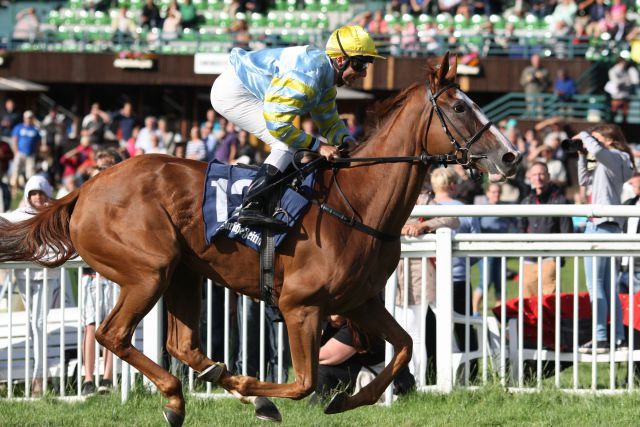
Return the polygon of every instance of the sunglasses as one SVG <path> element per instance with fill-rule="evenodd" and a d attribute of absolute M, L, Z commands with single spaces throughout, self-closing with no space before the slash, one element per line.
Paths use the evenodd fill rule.
<path fill-rule="evenodd" d="M 361 60 L 353 57 L 350 60 L 351 66 L 353 70 L 359 73 L 365 71 L 368 67 L 370 63 L 371 62 Z"/>

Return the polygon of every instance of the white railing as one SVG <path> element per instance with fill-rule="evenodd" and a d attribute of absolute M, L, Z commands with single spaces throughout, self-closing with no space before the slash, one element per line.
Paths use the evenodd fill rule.
<path fill-rule="evenodd" d="M 516 263 L 520 279 L 517 283 L 518 308 L 524 304 L 523 283 L 524 256 L 537 258 L 539 294 L 542 290 L 541 259 L 550 257 L 556 260 L 556 288 L 561 289 L 562 282 L 561 257 L 573 262 L 572 283 L 575 306 L 578 302 L 580 259 L 596 255 L 604 257 L 640 256 L 640 240 L 636 235 L 618 234 L 574 234 L 562 235 L 540 234 L 453 234 L 449 229 L 440 229 L 437 233 L 419 238 L 403 238 L 401 248 L 406 273 L 409 258 L 420 258 L 425 272 L 430 258 L 435 258 L 436 284 L 428 283 L 426 276 L 421 279 L 419 333 L 424 337 L 427 333 L 425 317 L 429 309 L 437 311 L 437 369 L 435 385 L 428 385 L 426 365 L 422 359 L 416 374 L 419 390 L 447 392 L 456 387 L 486 384 L 495 377 L 503 386 L 518 390 L 543 387 L 544 381 L 544 364 L 553 363 L 554 385 L 563 389 L 596 391 L 601 363 L 609 363 L 609 392 L 622 390 L 615 381 L 619 362 L 628 362 L 626 389 L 634 388 L 634 362 L 640 362 L 640 350 L 634 350 L 633 327 L 627 338 L 630 350 L 626 351 L 610 347 L 606 353 L 591 356 L 578 351 L 579 313 L 575 312 L 571 320 L 571 346 L 556 351 L 543 343 L 544 315 L 537 317 L 536 340 L 532 348 L 524 343 L 525 326 L 522 309 L 514 319 L 506 319 L 505 303 L 501 307 L 499 320 L 490 315 L 485 271 L 481 317 L 474 317 L 467 306 L 464 313 L 453 312 L 452 264 L 454 257 L 462 257 L 465 268 L 465 301 L 471 301 L 472 258 L 500 257 L 501 261 L 501 301 L 507 301 L 507 262 Z M 276 323 L 270 334 L 263 302 L 258 305 L 257 325 L 250 323 L 249 311 L 254 303 L 246 297 L 240 297 L 238 303 L 242 308 L 240 327 L 240 374 L 254 374 L 264 380 L 267 376 L 269 334 L 275 337 L 273 359 L 276 366 L 272 374 L 277 382 L 285 382 L 288 368 L 285 364 L 285 333 L 282 323 Z M 73 361 L 78 385 L 75 395 L 80 396 L 83 329 L 81 322 L 84 299 L 79 270 L 78 279 L 79 306 L 52 310 L 45 319 L 44 352 L 51 349 L 47 342 L 56 326 L 65 332 L 64 325 L 72 327 L 76 334 L 58 333 L 53 351 L 59 358 L 44 357 L 44 379 L 54 374 L 63 386 L 71 373 L 63 367 Z M 19 395 L 29 396 L 29 373 L 32 348 L 29 325 L 24 325 L 31 313 L 13 311 L 13 285 L 7 285 L 8 312 L 0 315 L 0 381 L 25 383 L 25 391 Z M 593 215 L 622 217 L 640 216 L 639 208 L 624 206 L 474 206 L 419 206 L 412 213 L 416 216 L 586 216 Z M 237 318 L 231 318 L 232 294 L 227 288 L 218 294 L 211 281 L 207 281 L 203 299 L 206 315 L 204 343 L 208 357 L 213 355 L 214 299 L 222 293 L 222 309 L 223 360 L 230 368 L 233 357 L 230 337 Z M 134 342 L 154 361 L 160 362 L 162 345 L 162 304 L 158 305 L 144 320 L 143 334 L 138 333 Z M 397 306 L 406 309 L 409 274 L 404 274 L 403 283 L 398 283 L 397 274 L 390 277 L 385 292 L 387 308 L 395 314 L 397 289 L 403 288 L 404 301 Z M 133 384 L 133 369 L 114 360 L 114 379 L 125 401 Z M 196 386 L 193 372 L 189 369 L 187 391 L 203 396 L 226 395 L 208 384 L 202 389 Z M 561 349 L 560 292 L 555 292 L 554 349 Z M 247 337 L 254 326 L 258 331 L 257 372 L 249 372 L 251 346 L 256 344 Z M 578 376 L 578 366 L 585 363 L 592 365 L 589 388 L 583 388 L 585 379 Z M 530 388 L 525 373 L 526 359 L 535 362 L 535 384 Z M 453 322 L 464 326 L 464 342 L 454 342 Z M 574 371 L 569 380 L 562 380 L 562 363 L 570 363 Z M 426 304 L 427 286 L 436 287 L 436 303 Z M 633 301 L 634 275 L 632 258 L 629 277 L 629 301 Z M 5 263 L 1 268 L 36 268 L 35 264 Z M 76 361 L 65 360 L 65 352 L 59 349 L 77 350 Z M 80 269 L 84 264 L 70 261 L 63 270 Z M 629 324 L 635 324 L 634 310 L 629 310 Z M 474 336 L 478 337 L 478 348 L 473 349 L 471 343 Z M 9 385 L 7 397 L 14 397 L 14 387 Z M 595 336 L 596 324 L 594 315 L 590 331 Z M 473 364 L 478 364 L 478 377 L 474 380 Z M 537 299 L 538 312 L 542 313 L 542 299 Z M 609 277 L 614 278 L 616 270 L 613 262 Z M 414 357 L 429 357 L 421 352 L 414 352 Z M 591 310 L 597 312 L 597 294 Z M 72 286 L 62 278 L 62 288 Z M 391 402 L 391 387 L 387 392 L 387 402 Z M 615 298 L 613 292 L 608 296 L 610 304 Z M 615 331 L 615 316 L 609 330 Z M 388 344 L 387 363 L 392 354 Z M 15 333 L 20 327 L 25 331 L 22 335 Z M 20 345 L 25 349 L 21 352 L 15 351 Z M 102 371 L 96 369 L 96 380 Z"/>

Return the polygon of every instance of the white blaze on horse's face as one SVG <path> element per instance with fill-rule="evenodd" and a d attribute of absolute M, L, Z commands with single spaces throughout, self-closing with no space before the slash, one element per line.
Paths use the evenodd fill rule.
<path fill-rule="evenodd" d="M 488 172 L 500 175 L 505 178 L 514 175 L 521 156 L 517 149 L 512 143 L 494 124 L 487 131 L 493 134 L 495 142 L 500 146 L 493 146 L 485 153 L 481 153 L 474 151 L 474 154 L 486 154 L 489 158 L 480 160 L 477 162 L 486 167 Z M 472 100 L 462 91 L 456 89 L 455 97 L 463 102 L 468 106 L 482 127 L 490 121 L 476 103 Z M 511 160 L 506 164 L 506 159 Z M 504 155 L 510 153 L 509 157 Z M 482 135 L 481 139 L 485 138 Z"/>

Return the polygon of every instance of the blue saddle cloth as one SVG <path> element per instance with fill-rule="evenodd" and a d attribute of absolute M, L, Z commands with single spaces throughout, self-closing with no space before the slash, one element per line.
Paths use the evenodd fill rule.
<path fill-rule="evenodd" d="M 245 192 L 257 173 L 257 170 L 240 166 L 229 166 L 213 160 L 209 164 L 206 175 L 202 211 L 205 227 L 205 238 L 210 245 L 217 236 L 223 235 L 241 242 L 259 252 L 261 241 L 261 228 L 245 227 L 236 222 Z M 304 180 L 299 193 L 288 187 L 280 200 L 280 206 L 283 211 L 278 212 L 275 217 L 287 223 L 290 229 L 301 218 L 309 204 L 314 182 L 315 174 L 310 174 Z M 285 240 L 287 230 L 274 236 L 276 248 Z"/>

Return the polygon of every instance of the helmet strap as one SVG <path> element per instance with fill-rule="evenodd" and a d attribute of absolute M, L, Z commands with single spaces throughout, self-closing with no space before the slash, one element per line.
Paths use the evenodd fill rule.
<path fill-rule="evenodd" d="M 336 31 L 336 39 L 340 49 L 343 55 L 346 58 L 340 66 L 335 58 L 332 61 L 336 70 L 338 79 L 338 83 L 344 84 L 343 75 L 346 70 L 349 66 L 351 61 L 351 57 L 346 53 L 342 45 L 340 40 L 339 31 Z"/>

